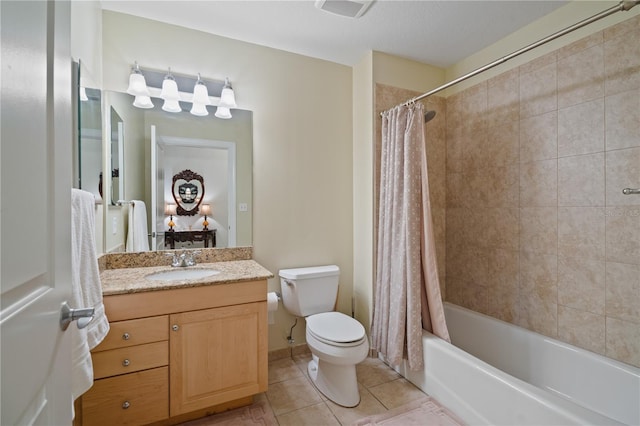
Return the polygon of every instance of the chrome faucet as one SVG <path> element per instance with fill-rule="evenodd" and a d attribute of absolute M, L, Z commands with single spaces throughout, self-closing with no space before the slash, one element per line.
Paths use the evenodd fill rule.
<path fill-rule="evenodd" d="M 172 256 L 172 260 L 171 267 L 185 267 L 192 266 L 196 265 L 196 261 L 195 256 L 201 253 L 200 251 L 184 251 L 179 254 L 177 252 L 173 253 L 167 253 L 168 256 Z"/>

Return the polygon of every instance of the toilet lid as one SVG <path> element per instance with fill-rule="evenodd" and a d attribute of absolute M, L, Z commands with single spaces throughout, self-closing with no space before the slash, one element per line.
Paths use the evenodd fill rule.
<path fill-rule="evenodd" d="M 346 315 L 339 312 L 327 312 L 312 315 L 306 318 L 307 325 L 307 329 L 316 336 L 325 340 L 340 343 L 347 343 L 361 340 L 365 335 L 365 329 L 358 321 Z"/>

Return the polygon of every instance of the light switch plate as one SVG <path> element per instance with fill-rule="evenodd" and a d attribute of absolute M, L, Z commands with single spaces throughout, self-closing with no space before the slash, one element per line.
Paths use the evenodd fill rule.
<path fill-rule="evenodd" d="M 246 212 L 248 211 L 248 207 L 247 203 L 240 203 L 239 206 L 239 211 L 242 212 Z"/>

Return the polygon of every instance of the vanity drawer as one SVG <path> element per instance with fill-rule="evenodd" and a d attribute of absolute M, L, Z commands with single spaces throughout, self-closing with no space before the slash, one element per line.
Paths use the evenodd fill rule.
<path fill-rule="evenodd" d="M 168 365 L 168 341 L 164 341 L 141 345 L 92 353 L 92 357 L 94 376 L 95 380 L 107 377 L 129 373 Z"/>
<path fill-rule="evenodd" d="M 140 425 L 162 420 L 168 417 L 169 396 L 168 383 L 168 367 L 162 367 L 149 370 L 95 381 L 93 387 L 82 396 L 82 426 L 105 425 Z"/>
<path fill-rule="evenodd" d="M 168 340 L 168 315 L 114 322 L 110 323 L 110 330 L 105 339 L 91 352 L 96 352 L 154 342 Z"/>

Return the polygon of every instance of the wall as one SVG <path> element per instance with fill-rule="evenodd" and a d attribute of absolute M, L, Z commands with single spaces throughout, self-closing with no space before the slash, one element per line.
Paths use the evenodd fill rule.
<path fill-rule="evenodd" d="M 455 303 L 630 364 L 640 365 L 640 196 L 622 196 L 622 187 L 640 187 L 640 44 L 628 41 L 640 39 L 640 15 L 619 23 L 472 86 L 447 98 L 447 255 L 446 259 L 447 299 Z"/>
<path fill-rule="evenodd" d="M 94 1 L 74 1 L 70 2 L 71 16 L 71 55 L 74 61 L 80 61 L 81 65 L 81 79 L 80 84 L 85 87 L 94 88 L 102 88 L 102 23 L 101 16 L 102 12 L 100 2 Z"/>
<path fill-rule="evenodd" d="M 349 67 L 212 35 L 201 32 L 112 12 L 103 12 L 103 89 L 124 92 L 131 66 L 136 60 L 141 66 L 162 71 L 170 66 L 174 72 L 194 75 L 199 72 L 206 78 L 221 80 L 228 76 L 233 83 L 239 107 L 253 111 L 253 153 L 254 157 L 253 234 L 254 258 L 277 276 L 278 269 L 310 265 L 337 264 L 341 269 L 338 310 L 350 314 L 353 282 L 352 89 L 352 73 Z M 275 323 L 269 330 L 269 350 L 284 348 L 293 319 L 280 304 Z M 304 327 L 300 324 L 293 330 L 296 343 L 304 342 Z M 269 280 L 269 291 L 280 290 L 278 277 Z"/>

